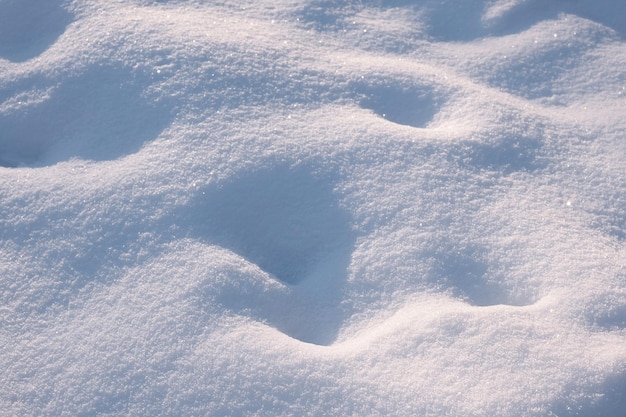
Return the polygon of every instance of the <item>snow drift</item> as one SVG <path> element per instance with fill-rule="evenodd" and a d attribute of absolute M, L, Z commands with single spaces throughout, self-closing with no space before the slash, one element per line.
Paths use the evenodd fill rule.
<path fill-rule="evenodd" d="M 465 1 L 299 1 L 71 0 L 64 1 L 0 0 L 0 367 L 0 408 L 4 415 L 512 416 L 621 416 L 626 405 L 626 121 L 626 6 L 614 1 L 469 0 Z"/>

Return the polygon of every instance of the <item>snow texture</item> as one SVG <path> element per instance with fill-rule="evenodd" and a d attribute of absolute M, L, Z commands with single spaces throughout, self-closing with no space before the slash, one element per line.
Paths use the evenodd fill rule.
<path fill-rule="evenodd" d="M 288 0 L 0 0 L 0 407 L 0 416 L 383 416 L 622 417 L 626 408 L 626 22 L 626 2 L 614 0 Z"/>

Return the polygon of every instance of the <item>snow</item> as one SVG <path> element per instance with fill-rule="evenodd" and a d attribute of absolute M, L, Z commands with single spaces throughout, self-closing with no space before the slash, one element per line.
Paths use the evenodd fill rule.
<path fill-rule="evenodd" d="M 626 169 L 626 3 L 612 0 L 543 1 L 529 0 L 359 0 L 223 1 L 177 0 L 0 0 L 0 370 L 1 415 L 264 416 L 622 416 L 626 405 Z"/>

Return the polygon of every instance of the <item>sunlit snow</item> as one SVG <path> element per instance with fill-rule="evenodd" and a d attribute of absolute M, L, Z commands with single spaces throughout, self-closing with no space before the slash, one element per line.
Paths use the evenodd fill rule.
<path fill-rule="evenodd" d="M 615 0 L 291 0 L 0 0 L 0 416 L 339 416 L 624 417 L 626 399 L 626 3 Z"/>

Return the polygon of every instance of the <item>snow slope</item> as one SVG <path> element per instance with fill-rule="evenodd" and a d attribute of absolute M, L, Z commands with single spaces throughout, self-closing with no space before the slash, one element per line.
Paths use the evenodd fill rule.
<path fill-rule="evenodd" d="M 265 416 L 622 416 L 626 405 L 626 30 L 626 2 L 607 0 L 356 0 L 221 0 L 0 0 L 0 370 L 0 415 Z"/>

